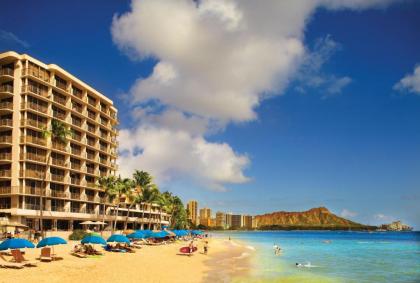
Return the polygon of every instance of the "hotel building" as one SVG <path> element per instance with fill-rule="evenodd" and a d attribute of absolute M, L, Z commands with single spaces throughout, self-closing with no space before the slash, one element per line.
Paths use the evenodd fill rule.
<path fill-rule="evenodd" d="M 110 204 L 101 188 L 97 187 L 97 180 L 102 176 L 114 175 L 117 169 L 116 161 L 117 155 L 117 111 L 111 100 L 55 64 L 45 64 L 25 54 L 18 54 L 14 52 L 0 53 L 0 221 L 21 223 L 35 229 L 39 227 L 41 195 L 43 200 L 43 225 L 45 230 L 65 230 L 79 228 L 78 224 L 85 220 L 110 222 L 117 217 L 118 227 L 122 227 L 127 215 L 127 208 L 120 208 L 116 217 L 114 207 Z M 141 204 L 130 211 L 129 220 L 129 228 L 149 226 L 153 228 L 160 224 L 168 224 L 169 216 L 161 213 L 158 207 Z M 51 129 L 51 125 L 54 120 L 59 121 L 73 132 L 64 142 L 44 137 L 43 133 L 47 129 Z"/>
<path fill-rule="evenodd" d="M 218 211 L 216 214 L 216 225 L 214 226 L 220 227 L 224 227 L 222 228 L 226 229 L 226 214 L 223 212 Z"/>
<path fill-rule="evenodd" d="M 203 208 L 201 209 L 200 210 L 200 224 L 205 226 L 210 227 L 211 225 L 211 217 L 212 213 L 210 208 Z"/>
<path fill-rule="evenodd" d="M 198 223 L 198 205 L 197 201 L 193 200 L 190 200 L 187 204 L 187 208 L 188 218 L 191 222 L 192 224 L 197 225 Z"/>

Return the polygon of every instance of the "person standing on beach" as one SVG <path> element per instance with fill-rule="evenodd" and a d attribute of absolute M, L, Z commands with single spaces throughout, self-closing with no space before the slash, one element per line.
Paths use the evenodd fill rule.
<path fill-rule="evenodd" d="M 192 240 L 189 245 L 189 250 L 190 254 L 192 254 L 194 250 L 194 245 L 193 240 Z"/>
<path fill-rule="evenodd" d="M 204 254 L 207 255 L 208 251 L 208 241 L 205 241 L 204 244 Z"/>

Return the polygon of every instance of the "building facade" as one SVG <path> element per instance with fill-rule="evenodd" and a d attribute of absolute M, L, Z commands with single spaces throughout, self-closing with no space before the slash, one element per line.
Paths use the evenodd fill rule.
<path fill-rule="evenodd" d="M 117 111 L 111 100 L 55 64 L 45 64 L 25 54 L 18 54 L 14 52 L 0 53 L 0 216 L 3 222 L 18 222 L 35 229 L 39 229 L 40 207 L 42 197 L 43 225 L 46 230 L 65 230 L 77 228 L 78 223 L 88 220 L 109 222 L 115 219 L 121 224 L 126 220 L 127 208 L 120 208 L 117 217 L 113 206 L 107 200 L 103 191 L 97 187 L 98 178 L 115 174 L 117 167 Z M 145 204 L 130 210 L 129 221 L 131 226 L 158 225 L 164 218 L 163 225 L 168 223 L 168 215 L 162 215 L 157 207 Z M 63 125 L 71 131 L 71 136 L 63 140 L 45 137 L 45 132 L 53 127 L 53 124 Z M 144 210 L 145 218 L 138 219 Z"/>
<path fill-rule="evenodd" d="M 253 229 L 253 216 L 248 215 L 244 215 L 243 218 L 243 227 L 247 229 Z"/>
<path fill-rule="evenodd" d="M 188 218 L 194 225 L 198 225 L 198 202 L 194 200 L 190 200 L 187 204 L 187 208 Z"/>
<path fill-rule="evenodd" d="M 216 225 L 214 226 L 220 227 L 224 227 L 222 228 L 226 229 L 226 214 L 222 212 L 220 212 L 220 211 L 216 213 Z"/>
<path fill-rule="evenodd" d="M 230 217 L 232 217 L 232 221 L 231 228 L 236 229 L 234 228 L 239 228 L 243 227 L 243 216 L 239 214 L 234 214 Z"/>
<path fill-rule="evenodd" d="M 212 212 L 210 208 L 204 208 L 200 209 L 200 224 L 209 227 L 211 224 L 211 220 Z"/>

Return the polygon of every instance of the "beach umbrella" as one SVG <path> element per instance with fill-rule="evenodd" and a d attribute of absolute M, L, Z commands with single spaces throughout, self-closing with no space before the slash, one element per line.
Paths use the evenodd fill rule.
<path fill-rule="evenodd" d="M 59 237 L 48 237 L 46 238 L 45 238 L 38 243 L 36 247 L 38 248 L 42 248 L 42 247 L 58 245 L 63 244 L 67 244 L 67 242 L 63 239 Z"/>
<path fill-rule="evenodd" d="M 198 230 L 192 230 L 191 233 L 193 235 L 201 235 L 204 233 L 202 231 Z"/>
<path fill-rule="evenodd" d="M 168 225 L 164 225 L 163 224 L 162 229 L 167 229 L 168 227 Z"/>
<path fill-rule="evenodd" d="M 119 243 L 125 243 L 129 244 L 130 242 L 130 240 L 125 236 L 121 234 L 114 234 L 106 240 L 108 241 L 106 242 L 116 243 L 114 242 Z"/>
<path fill-rule="evenodd" d="M 128 235 L 127 234 L 127 238 L 134 239 L 142 239 L 146 238 L 146 235 L 139 230 L 140 231 L 137 231 Z"/>
<path fill-rule="evenodd" d="M 83 244 L 97 244 L 106 245 L 106 241 L 101 237 L 96 235 L 88 235 L 84 237 L 81 242 Z"/>
<path fill-rule="evenodd" d="M 136 230 L 144 234 L 145 236 L 145 238 L 149 238 L 149 237 L 153 232 L 150 230 Z"/>
<path fill-rule="evenodd" d="M 0 244 L 0 250 L 16 249 L 29 248 L 35 248 L 35 245 L 29 241 L 25 239 L 18 238 L 14 238 L 12 239 L 8 239 L 4 241 Z"/>
<path fill-rule="evenodd" d="M 149 238 L 164 238 L 168 236 L 168 232 L 167 234 L 165 231 L 162 231 L 158 232 L 153 232 L 150 236 L 149 234 Z"/>

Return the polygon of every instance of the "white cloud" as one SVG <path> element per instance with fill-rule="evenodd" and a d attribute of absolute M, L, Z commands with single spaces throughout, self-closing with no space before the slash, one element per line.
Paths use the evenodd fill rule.
<path fill-rule="evenodd" d="M 195 137 L 186 131 L 178 130 L 173 130 L 151 127 L 140 127 L 134 131 L 126 130 L 120 131 L 120 144 L 121 156 L 118 160 L 122 170 L 122 175 L 128 176 L 132 174 L 132 168 L 146 168 L 152 172 L 158 181 L 167 181 L 176 175 L 193 177 L 196 181 L 217 190 L 222 190 L 225 183 L 243 183 L 249 180 L 241 171 L 249 164 L 249 158 L 245 155 L 237 155 L 227 143 L 210 143 L 198 135 Z"/>
<path fill-rule="evenodd" d="M 380 224 L 389 223 L 395 221 L 395 217 L 386 215 L 381 213 L 378 213 L 373 216 L 373 217 L 376 222 L 376 223 Z"/>
<path fill-rule="evenodd" d="M 304 44 L 304 34 L 305 26 L 317 8 L 338 9 L 346 8 L 361 9 L 379 5 L 385 1 L 335 0 L 298 0 L 289 1 L 267 0 L 263 1 L 247 0 L 203 0 L 199 1 L 185 0 L 132 0 L 130 12 L 114 16 L 111 30 L 114 42 L 132 58 L 136 60 L 152 57 L 158 61 L 149 77 L 137 79 L 130 90 L 135 116 L 139 119 L 136 128 L 121 130 L 120 143 L 124 153 L 120 160 L 121 169 L 129 175 L 134 168 L 149 170 L 164 180 L 176 174 L 185 174 L 212 187 L 220 188 L 227 183 L 242 183 L 248 180 L 243 171 L 250 163 L 246 155 L 236 153 L 228 144 L 209 142 L 204 138 L 232 122 L 244 122 L 256 119 L 256 107 L 268 96 L 281 94 L 295 75 L 307 54 Z M 313 83 L 325 84 L 331 93 L 338 92 L 351 81 L 346 77 L 335 79 L 323 76 L 317 78 L 313 76 Z M 327 45 L 325 51 L 336 47 Z M 325 44 L 335 44 L 331 39 Z"/>
<path fill-rule="evenodd" d="M 413 93 L 420 94 L 420 65 L 417 65 L 414 69 L 413 73 L 412 74 L 408 74 L 403 78 L 396 84 L 394 85 L 394 89 L 401 91 L 408 91 Z"/>
<path fill-rule="evenodd" d="M 341 217 L 348 218 L 354 217 L 358 215 L 358 213 L 347 209 L 343 209 L 340 214 Z"/>

